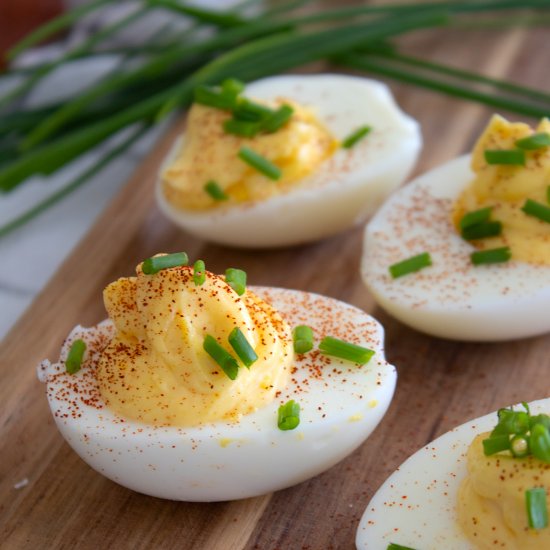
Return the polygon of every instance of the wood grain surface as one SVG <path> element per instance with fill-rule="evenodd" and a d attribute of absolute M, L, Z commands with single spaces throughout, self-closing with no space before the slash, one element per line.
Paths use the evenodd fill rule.
<path fill-rule="evenodd" d="M 371 496 L 388 475 L 412 452 L 459 423 L 509 404 L 549 396 L 550 336 L 496 344 L 459 343 L 432 338 L 401 325 L 378 308 L 363 286 L 359 274 L 362 227 L 310 245 L 266 251 L 229 249 L 204 242 L 180 231 L 163 218 L 153 202 L 153 188 L 158 166 L 182 126 L 179 122 L 158 144 L 5 340 L 1 350 L 0 419 L 0 547 L 11 549 L 59 548 L 320 549 L 352 549 L 358 521 Z M 386 327 L 387 359 L 398 367 L 398 386 L 393 404 L 377 430 L 356 452 L 324 474 L 292 488 L 257 498 L 235 502 L 204 504 L 165 501 L 138 494 L 114 484 L 88 467 L 68 446 L 57 431 L 47 405 L 44 387 L 36 379 L 35 366 L 44 358 L 56 359 L 63 339 L 75 324 L 91 325 L 105 317 L 100 291 L 116 277 L 130 275 L 138 261 L 156 252 L 186 250 L 192 258 L 202 257 L 211 270 L 221 272 L 229 264 L 244 268 L 253 284 L 289 287 L 317 292 L 346 301 L 374 314 Z M 550 90 L 547 29 L 487 31 L 442 30 L 418 32 L 403 41 L 410 53 Z M 491 113 L 489 109 L 390 82 L 399 104 L 422 123 L 425 146 L 416 170 L 417 174 L 469 150 Z M 17 491 L 13 484 L 26 477 L 30 483 Z"/>

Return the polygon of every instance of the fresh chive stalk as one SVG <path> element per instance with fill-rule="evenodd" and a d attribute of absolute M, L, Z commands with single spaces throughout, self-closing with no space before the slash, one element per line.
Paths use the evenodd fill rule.
<path fill-rule="evenodd" d="M 473 240 L 496 236 L 500 235 L 502 231 L 502 223 L 499 221 L 487 221 L 479 223 L 462 228 L 461 235 L 465 240 Z"/>
<path fill-rule="evenodd" d="M 431 255 L 427 252 L 425 252 L 394 264 L 389 267 L 389 272 L 394 279 L 412 273 L 416 272 L 424 268 L 432 265 Z"/>
<path fill-rule="evenodd" d="M 227 376 L 233 381 L 237 378 L 239 366 L 236 359 L 220 345 L 214 337 L 207 334 L 204 339 L 203 348 L 222 369 Z"/>
<path fill-rule="evenodd" d="M 231 332 L 228 338 L 230 344 L 237 355 L 248 369 L 258 358 L 258 357 L 255 351 L 239 328 L 235 327 Z"/>
<path fill-rule="evenodd" d="M 347 149 L 351 148 L 355 145 L 365 137 L 372 131 L 372 126 L 364 125 L 356 130 L 343 140 L 342 147 Z"/>
<path fill-rule="evenodd" d="M 525 151 L 518 149 L 512 150 L 484 150 L 484 158 L 489 165 L 518 165 L 525 166 Z"/>
<path fill-rule="evenodd" d="M 293 333 L 293 343 L 294 351 L 299 354 L 307 353 L 312 349 L 314 344 L 313 342 L 314 336 L 311 327 L 304 325 L 299 325 L 294 328 Z"/>
<path fill-rule="evenodd" d="M 319 349 L 323 354 L 333 356 L 362 365 L 367 364 L 375 353 L 373 350 L 336 338 L 329 336 L 322 339 L 319 345 Z"/>
<path fill-rule="evenodd" d="M 547 223 L 550 223 L 550 207 L 538 202 L 531 199 L 527 199 L 521 210 L 528 215 L 536 218 Z"/>
<path fill-rule="evenodd" d="M 547 506 L 546 489 L 542 487 L 538 487 L 526 490 L 525 497 L 528 521 L 528 524 L 531 529 L 539 530 L 548 527 L 548 513 Z"/>
<path fill-rule="evenodd" d="M 179 253 L 175 253 L 152 257 L 145 260 L 142 264 L 142 270 L 145 275 L 153 275 L 162 270 L 187 265 L 188 263 L 188 256 L 184 251 Z"/>
<path fill-rule="evenodd" d="M 223 190 L 217 182 L 213 180 L 211 180 L 205 184 L 204 187 L 205 192 L 213 199 L 216 201 L 224 201 L 229 199 L 229 197 Z"/>
<path fill-rule="evenodd" d="M 277 180 L 283 175 L 281 169 L 270 161 L 253 150 L 243 145 L 240 150 L 238 155 L 240 159 L 247 163 L 250 166 L 270 179 Z"/>
<path fill-rule="evenodd" d="M 525 138 L 520 139 L 515 142 L 515 146 L 521 149 L 527 150 L 529 151 L 536 150 L 550 146 L 550 134 L 546 132 L 542 132 L 540 133 L 536 133 L 532 135 Z"/>
<path fill-rule="evenodd" d="M 300 405 L 293 400 L 289 400 L 286 404 L 280 406 L 278 410 L 278 428 L 283 431 L 293 430 L 299 425 L 300 421 Z"/>
<path fill-rule="evenodd" d="M 194 263 L 193 272 L 193 278 L 195 286 L 200 286 L 205 283 L 206 277 L 206 273 L 205 262 L 199 259 Z"/>
<path fill-rule="evenodd" d="M 244 294 L 246 290 L 246 284 L 247 276 L 245 271 L 235 268 L 227 268 L 225 274 L 225 280 L 233 289 L 239 296 Z"/>
<path fill-rule="evenodd" d="M 85 351 L 86 351 L 86 346 L 85 342 L 81 339 L 76 339 L 72 344 L 68 353 L 65 363 L 67 373 L 72 375 L 79 371 L 81 367 Z"/>
<path fill-rule="evenodd" d="M 459 223 L 461 230 L 463 230 L 471 226 L 486 222 L 488 221 L 491 213 L 492 207 L 487 207 L 480 209 L 466 213 L 461 219 Z"/>
<path fill-rule="evenodd" d="M 511 252 L 509 247 L 502 247 L 500 248 L 490 249 L 486 250 L 473 252 L 470 257 L 472 265 L 478 265 L 499 263 L 503 263 L 509 261 L 511 257 Z"/>

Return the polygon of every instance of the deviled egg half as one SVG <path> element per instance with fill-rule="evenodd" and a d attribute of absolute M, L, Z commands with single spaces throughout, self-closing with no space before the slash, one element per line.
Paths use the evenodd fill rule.
<path fill-rule="evenodd" d="M 463 156 L 419 177 L 394 194 L 377 213 L 366 227 L 362 263 L 363 280 L 379 305 L 405 324 L 432 335 L 452 339 L 480 341 L 497 341 L 538 335 L 550 331 L 550 124 L 545 118 L 535 131 L 524 123 L 511 123 L 495 115 L 477 143 L 471 156 Z"/>
<path fill-rule="evenodd" d="M 271 247 L 304 243 L 328 236 L 365 221 L 405 179 L 415 164 L 421 145 L 421 137 L 417 121 L 402 113 L 385 84 L 364 78 L 332 74 L 269 77 L 252 83 L 243 88 L 233 80 L 224 81 L 219 88 L 203 87 L 197 90 L 195 102 L 189 111 L 186 130 L 175 144 L 161 167 L 156 192 L 159 208 L 174 222 L 190 232 L 211 241 L 245 247 Z"/>
<path fill-rule="evenodd" d="M 158 255 L 137 266 L 137 276 L 119 279 L 105 289 L 104 299 L 110 318 L 93 328 L 76 327 L 64 343 L 58 363 L 43 362 L 38 369 L 39 379 L 46 383 L 49 404 L 59 430 L 69 444 L 92 468 L 125 487 L 153 496 L 185 501 L 216 501 L 245 498 L 288 487 L 324 471 L 349 454 L 370 435 L 387 410 L 395 389 L 396 371 L 384 358 L 382 327 L 376 320 L 351 305 L 311 293 L 267 287 L 246 287 L 243 271 L 229 268 L 224 277 L 209 272 L 199 263 L 187 267 L 178 255 Z"/>
<path fill-rule="evenodd" d="M 523 410 L 523 405 L 500 411 L 468 422 L 450 431 L 421 449 L 404 462 L 380 487 L 368 505 L 358 527 L 356 545 L 359 550 L 381 550 L 386 548 L 428 550 L 447 548 L 454 550 L 487 550 L 497 548 L 509 550 L 541 550 L 550 547 L 550 528 L 535 515 L 550 507 L 550 448 L 537 447 L 535 454 L 542 450 L 541 458 L 529 453 L 528 446 L 516 445 L 519 440 L 526 441 L 544 431 L 546 440 L 550 438 L 548 431 L 550 398 L 529 403 L 530 414 Z M 504 439 L 509 445 L 497 452 L 493 442 Z M 514 447 L 524 455 L 515 457 L 508 448 Z"/>

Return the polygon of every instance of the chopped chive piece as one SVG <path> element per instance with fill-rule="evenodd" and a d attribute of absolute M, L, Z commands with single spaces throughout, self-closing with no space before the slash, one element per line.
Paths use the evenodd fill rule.
<path fill-rule="evenodd" d="M 529 455 L 529 444 L 527 439 L 522 435 L 516 435 L 511 439 L 510 444 L 510 450 L 513 456 L 517 458 L 521 458 L 525 457 Z"/>
<path fill-rule="evenodd" d="M 387 546 L 387 549 L 385 550 L 415 550 L 414 548 L 400 545 L 399 544 L 391 543 Z"/>
<path fill-rule="evenodd" d="M 472 264 L 477 265 L 499 263 L 501 263 L 509 261 L 511 257 L 511 253 L 509 247 L 498 248 L 474 252 L 470 255 Z"/>
<path fill-rule="evenodd" d="M 223 110 L 232 110 L 235 106 L 236 98 L 229 94 L 224 94 L 217 91 L 208 86 L 202 85 L 194 89 L 194 101 L 197 103 Z"/>
<path fill-rule="evenodd" d="M 483 449 L 486 456 L 492 455 L 502 451 L 509 450 L 510 448 L 510 439 L 508 435 L 499 435 L 497 436 L 492 436 L 482 441 Z"/>
<path fill-rule="evenodd" d="M 70 374 L 74 374 L 80 370 L 83 358 L 86 348 L 85 342 L 81 339 L 76 339 L 72 344 L 68 353 L 65 363 L 66 368 L 66 372 Z"/>
<path fill-rule="evenodd" d="M 230 334 L 228 338 L 230 344 L 245 366 L 248 368 L 259 358 L 245 336 L 239 328 L 235 327 Z"/>
<path fill-rule="evenodd" d="M 278 428 L 283 431 L 292 430 L 298 426 L 300 422 L 300 405 L 293 400 L 289 400 L 286 404 L 280 406 L 278 410 Z"/>
<path fill-rule="evenodd" d="M 550 223 L 550 207 L 538 202 L 534 201 L 530 199 L 527 199 L 521 210 L 528 215 L 535 217 L 545 222 Z"/>
<path fill-rule="evenodd" d="M 206 335 L 203 344 L 203 348 L 214 360 L 231 380 L 235 380 L 238 373 L 238 364 L 236 359 L 228 352 L 210 335 Z"/>
<path fill-rule="evenodd" d="M 272 133 L 278 130 L 286 124 L 290 119 L 294 111 L 292 107 L 286 104 L 284 104 L 263 121 L 261 125 L 263 130 L 269 133 Z"/>
<path fill-rule="evenodd" d="M 294 328 L 293 333 L 293 346 L 295 352 L 301 354 L 305 353 L 309 351 L 313 348 L 313 330 L 309 326 L 303 325 L 299 325 Z"/>
<path fill-rule="evenodd" d="M 499 421 L 492 433 L 492 435 L 501 435 L 524 434 L 530 429 L 530 418 L 528 413 L 524 411 L 514 411 L 513 409 L 503 408 L 498 410 L 498 414 Z"/>
<path fill-rule="evenodd" d="M 529 419 L 530 425 L 530 429 L 531 429 L 537 424 L 541 424 L 548 430 L 550 430 L 550 416 L 549 416 L 545 414 L 538 414 L 540 415 L 532 416 Z"/>
<path fill-rule="evenodd" d="M 499 221 L 487 221 L 466 227 L 462 229 L 461 234 L 462 237 L 467 240 L 473 240 L 500 235 L 502 231 L 502 223 Z"/>
<path fill-rule="evenodd" d="M 394 264 L 389 267 L 390 274 L 394 279 L 420 270 L 421 269 L 432 265 L 430 254 L 426 252 L 420 254 Z"/>
<path fill-rule="evenodd" d="M 546 197 L 548 203 L 550 204 L 550 184 L 547 188 Z"/>
<path fill-rule="evenodd" d="M 273 180 L 279 180 L 282 174 L 281 169 L 270 161 L 248 147 L 241 147 L 238 156 L 242 160 L 258 171 L 265 175 L 267 177 Z"/>
<path fill-rule="evenodd" d="M 259 133 L 261 129 L 260 123 L 251 121 L 238 120 L 234 119 L 229 119 L 223 122 L 223 127 L 225 132 L 231 134 L 243 137 L 247 137 L 249 138 L 253 137 Z"/>
<path fill-rule="evenodd" d="M 492 207 L 486 207 L 481 209 L 480 209 L 466 213 L 461 219 L 459 225 L 462 230 L 468 227 L 482 223 L 488 221 L 491 213 Z"/>
<path fill-rule="evenodd" d="M 187 265 L 188 261 L 188 255 L 184 252 L 179 253 L 167 254 L 165 255 L 152 257 L 143 261 L 142 266 L 142 270 L 144 274 L 150 275 L 158 273 L 161 270 L 176 267 Z"/>
<path fill-rule="evenodd" d="M 200 286 L 204 283 L 206 278 L 205 267 L 205 261 L 198 259 L 194 264 L 194 268 L 193 279 L 196 286 Z"/>
<path fill-rule="evenodd" d="M 532 427 L 529 440 L 529 445 L 532 453 L 535 457 L 544 462 L 550 463 L 550 434 L 549 429 L 542 424 L 538 423 Z"/>
<path fill-rule="evenodd" d="M 540 133 L 536 133 L 532 135 L 525 138 L 520 139 L 515 142 L 516 147 L 526 150 L 535 150 L 550 146 L 550 134 L 546 132 L 542 132 Z"/>
<path fill-rule="evenodd" d="M 242 81 L 232 78 L 228 78 L 223 81 L 221 85 L 222 94 L 227 97 L 232 97 L 236 98 L 238 96 L 244 91 L 245 85 Z"/>
<path fill-rule="evenodd" d="M 372 127 L 366 125 L 359 128 L 347 137 L 346 137 L 342 143 L 342 148 L 350 148 L 354 146 L 358 142 L 371 132 Z"/>
<path fill-rule="evenodd" d="M 485 150 L 484 154 L 486 162 L 491 165 L 525 165 L 525 153 L 523 150 L 516 149 L 512 150 Z"/>
<path fill-rule="evenodd" d="M 546 488 L 538 487 L 530 489 L 525 492 L 525 496 L 528 520 L 529 527 L 533 529 L 542 529 L 548 527 L 548 514 L 546 498 Z"/>
<path fill-rule="evenodd" d="M 247 276 L 245 271 L 235 268 L 227 268 L 225 274 L 225 279 L 228 284 L 232 287 L 239 296 L 245 293 L 246 287 L 246 282 Z"/>
<path fill-rule="evenodd" d="M 358 364 L 362 365 L 367 363 L 375 353 L 373 350 L 344 341 L 333 337 L 327 336 L 320 341 L 319 350 L 324 354 L 351 361 Z"/>
<path fill-rule="evenodd" d="M 204 185 L 204 189 L 213 199 L 217 201 L 222 201 L 227 200 L 230 198 L 222 189 L 217 182 L 211 180 Z"/>
<path fill-rule="evenodd" d="M 243 121 L 258 122 L 262 121 L 268 117 L 272 116 L 275 112 L 274 110 L 266 106 L 254 102 L 247 99 L 241 99 L 233 110 L 233 115 L 235 119 Z"/>

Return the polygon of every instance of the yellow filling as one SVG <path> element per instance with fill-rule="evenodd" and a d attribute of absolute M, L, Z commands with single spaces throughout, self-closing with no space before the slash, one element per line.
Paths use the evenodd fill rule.
<path fill-rule="evenodd" d="M 101 393 L 108 406 L 123 417 L 155 425 L 191 426 L 219 420 L 237 421 L 241 415 L 250 413 L 273 400 L 276 392 L 286 386 L 293 357 L 290 328 L 272 307 L 248 290 L 240 297 L 220 276 L 207 272 L 205 283 L 197 287 L 193 280 L 193 268 L 181 267 L 163 270 L 154 275 L 144 275 L 138 265 L 136 277 L 122 278 L 110 284 L 104 291 L 105 306 L 116 328 L 116 334 L 103 354 L 98 369 L 98 379 Z M 203 348 L 204 337 L 209 333 L 228 351 L 236 357 L 227 339 L 234 327 L 239 327 L 258 355 L 258 360 L 248 369 L 241 364 L 236 380 L 231 380 Z"/>
<path fill-rule="evenodd" d="M 550 146 L 534 151 L 526 151 L 526 166 L 494 165 L 487 164 L 484 157 L 484 150 L 501 150 L 514 149 L 516 140 L 533 135 L 533 130 L 525 123 L 510 123 L 496 114 L 479 139 L 472 153 L 471 165 L 476 176 L 459 198 L 455 205 L 453 219 L 457 228 L 464 214 L 485 207 L 492 207 L 491 220 L 502 221 L 502 232 L 499 236 L 482 239 L 473 243 L 479 248 L 486 249 L 506 246 L 510 247 L 512 258 L 534 264 L 550 265 L 550 224 L 524 213 L 521 209 L 527 198 L 549 206 L 547 199 L 547 190 L 550 183 Z M 535 132 L 550 132 L 550 120 L 543 118 Z"/>
<path fill-rule="evenodd" d="M 292 117 L 284 126 L 272 133 L 261 133 L 252 138 L 246 138 L 226 133 L 223 128 L 224 121 L 232 117 L 231 113 L 195 103 L 189 111 L 184 141 L 176 159 L 163 174 L 163 189 L 167 200 L 175 207 L 191 210 L 204 210 L 227 204 L 264 200 L 287 191 L 298 182 L 318 169 L 319 165 L 337 150 L 338 143 L 317 119 L 311 110 L 287 100 L 279 100 L 270 104 L 257 102 L 275 108 L 283 104 L 290 104 L 294 110 Z M 273 181 L 240 159 L 238 153 L 242 146 L 248 147 L 278 166 L 283 172 L 279 180 Z M 205 184 L 213 179 L 230 198 L 226 201 L 215 201 L 204 189 Z"/>
<path fill-rule="evenodd" d="M 457 511 L 459 523 L 471 542 L 479 549 L 538 550 L 550 547 L 550 527 L 537 530 L 529 528 L 525 499 L 525 491 L 535 487 L 545 487 L 547 494 L 547 505 L 550 510 L 550 465 L 530 456 L 520 459 L 500 454 L 485 457 L 481 441 L 490 435 L 486 433 L 475 438 L 468 450 L 467 456 L 468 476 L 462 484 L 459 491 Z"/>

